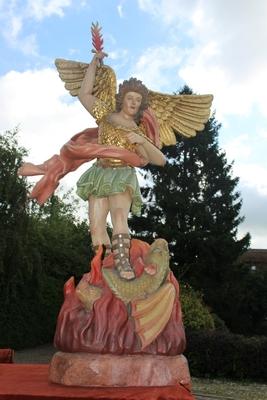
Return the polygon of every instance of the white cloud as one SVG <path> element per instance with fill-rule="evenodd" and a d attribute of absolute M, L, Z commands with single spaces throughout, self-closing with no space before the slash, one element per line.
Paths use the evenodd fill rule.
<path fill-rule="evenodd" d="M 57 15 L 60 17 L 64 16 L 64 8 L 69 7 L 73 1 L 69 0 L 28 0 L 27 3 L 26 10 L 26 14 L 30 17 L 32 17 L 38 20 L 48 17 L 52 15 Z"/>
<path fill-rule="evenodd" d="M 260 138 L 266 139 L 267 141 L 267 130 L 261 129 L 258 134 Z"/>
<path fill-rule="evenodd" d="M 253 188 L 253 190 L 257 191 L 261 196 L 267 196 L 267 181 L 266 179 L 267 173 L 267 167 L 260 165 L 256 163 L 251 162 L 250 163 L 248 159 L 247 162 L 241 162 L 234 164 L 233 168 L 234 170 L 234 174 L 240 178 L 240 182 L 244 187 Z M 265 202 L 265 209 L 267 204 L 267 197 L 266 197 Z M 266 216 L 267 214 L 265 210 Z"/>
<path fill-rule="evenodd" d="M 194 12 L 195 8 L 196 1 L 192 0 L 188 1 L 180 0 L 157 0 L 159 1 L 151 0 L 138 0 L 139 7 L 144 11 L 149 13 L 153 15 L 154 17 L 159 18 L 165 23 L 168 24 L 177 23 L 177 19 L 179 23 L 180 23 Z"/>
<path fill-rule="evenodd" d="M 23 13 L 19 12 L 16 8 L 16 2 L 13 1 L 8 4 L 0 3 L 0 18 L 1 26 L 0 31 L 2 35 L 6 41 L 10 46 L 14 48 L 18 48 L 25 54 L 36 54 L 36 43 L 34 35 L 19 37 L 22 33 L 24 20 Z"/>
<path fill-rule="evenodd" d="M 223 145 L 227 155 L 227 159 L 231 162 L 231 160 L 233 160 L 237 158 L 240 160 L 241 159 L 247 158 L 251 155 L 252 151 L 250 140 L 250 136 L 247 134 L 243 134 L 233 138 L 233 139 Z"/>
<path fill-rule="evenodd" d="M 266 228 L 265 231 L 261 233 L 263 234 L 255 235 L 257 234 L 252 235 L 251 240 L 250 248 L 265 249 L 267 248 L 267 241 Z"/>
<path fill-rule="evenodd" d="M 123 9 L 123 3 L 125 2 L 121 1 L 117 6 L 117 10 L 120 17 L 121 18 L 125 17 L 124 16 Z"/>
<path fill-rule="evenodd" d="M 115 60 L 123 60 L 128 59 L 129 55 L 129 53 L 127 49 L 119 49 L 112 51 L 108 53 L 108 59 Z"/>
<path fill-rule="evenodd" d="M 119 16 L 122 18 L 123 18 L 122 5 L 118 5 L 117 9 L 118 9 Z"/>
<path fill-rule="evenodd" d="M 117 74 L 117 78 L 118 78 L 119 72 L 120 69 L 126 66 L 129 62 L 130 55 L 128 49 L 118 48 L 117 49 L 108 53 L 107 64 L 112 64 L 112 67 Z"/>
<path fill-rule="evenodd" d="M 249 231 L 251 234 L 251 248 L 267 248 L 267 217 L 266 208 L 267 196 L 259 193 L 253 188 L 244 186 L 241 184 L 240 186 L 241 188 L 243 203 L 241 211 L 241 215 L 245 216 L 245 221 L 240 225 L 239 230 L 239 238 L 240 238 Z"/>
<path fill-rule="evenodd" d="M 10 46 L 19 50 L 28 55 L 38 55 L 38 48 L 36 36 L 35 34 L 25 35 L 23 30 L 25 22 L 32 19 L 39 21 L 47 17 L 54 15 L 61 17 L 64 15 L 64 9 L 71 5 L 71 0 L 28 0 L 26 2 L 19 0 L 12 0 L 14 1 L 0 3 L 0 32 Z"/>
<path fill-rule="evenodd" d="M 21 16 L 15 15 L 13 15 L 10 20 L 11 24 L 10 25 L 10 29 L 8 33 L 7 37 L 9 36 L 13 38 L 16 38 L 20 32 L 22 28 L 22 20 Z"/>
<path fill-rule="evenodd" d="M 71 48 L 67 50 L 69 51 L 68 52 L 70 56 L 71 56 L 75 55 L 80 54 L 80 49 L 72 48 Z"/>
<path fill-rule="evenodd" d="M 168 77 L 166 76 L 165 72 L 174 67 L 178 67 L 181 61 L 183 54 L 183 50 L 173 46 L 169 47 L 163 46 L 159 46 L 161 47 L 148 48 L 140 57 L 135 66 L 131 72 L 131 75 L 143 80 L 146 86 L 153 90 L 160 90 L 161 88 L 169 83 Z"/>
<path fill-rule="evenodd" d="M 34 34 L 30 34 L 32 35 L 25 36 L 16 40 L 14 43 L 15 47 L 19 47 L 22 52 L 27 55 L 32 55 L 37 56 L 38 54 L 38 45 L 36 36 Z"/>
<path fill-rule="evenodd" d="M 244 115 L 250 113 L 255 105 L 263 115 L 267 117 L 267 77 L 266 73 L 267 67 L 267 54 L 266 50 L 267 34 L 267 2 L 263 0 L 252 2 L 248 0 L 223 1 L 213 0 L 194 0 L 190 1 L 174 0 L 163 0 L 156 2 L 149 0 L 139 0 L 139 5 L 142 10 L 161 20 L 170 33 L 176 27 L 177 37 L 185 34 L 190 41 L 190 48 L 188 48 L 188 56 L 183 61 L 183 66 L 179 71 L 180 77 L 197 92 L 215 94 L 214 105 L 219 117 L 229 114 Z"/>

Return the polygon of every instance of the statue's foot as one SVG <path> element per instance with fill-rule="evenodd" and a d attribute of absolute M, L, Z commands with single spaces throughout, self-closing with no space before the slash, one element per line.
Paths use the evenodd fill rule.
<path fill-rule="evenodd" d="M 122 265 L 117 265 L 116 267 L 120 277 L 123 279 L 127 280 L 131 280 L 135 279 L 135 273 L 133 269 L 132 268 L 128 262 L 128 265 L 125 265 L 126 263 Z"/>
<path fill-rule="evenodd" d="M 129 262 L 130 237 L 130 235 L 125 233 L 120 233 L 122 234 L 117 234 L 113 235 L 112 240 L 112 247 L 114 258 L 115 267 L 118 271 L 119 275 L 122 279 L 129 280 L 135 279 L 135 273 Z"/>

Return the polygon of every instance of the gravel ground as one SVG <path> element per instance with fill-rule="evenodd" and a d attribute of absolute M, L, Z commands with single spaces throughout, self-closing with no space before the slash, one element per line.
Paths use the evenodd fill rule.
<path fill-rule="evenodd" d="M 45 364 L 49 363 L 53 355 L 56 351 L 52 344 L 46 344 L 35 348 L 19 350 L 15 351 L 14 362 L 20 364 Z"/>

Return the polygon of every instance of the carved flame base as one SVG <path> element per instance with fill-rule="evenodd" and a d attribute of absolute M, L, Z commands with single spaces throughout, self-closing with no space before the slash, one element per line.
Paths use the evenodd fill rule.
<path fill-rule="evenodd" d="M 191 382 L 190 375 L 186 358 L 182 355 L 174 356 L 142 355 L 126 355 L 118 356 L 109 354 L 69 353 L 57 352 L 53 357 L 51 361 L 49 373 L 49 380 L 52 382 L 70 386 L 101 387 L 136 387 L 141 386 L 145 387 L 152 386 L 175 386 L 180 384 L 191 390 Z"/>

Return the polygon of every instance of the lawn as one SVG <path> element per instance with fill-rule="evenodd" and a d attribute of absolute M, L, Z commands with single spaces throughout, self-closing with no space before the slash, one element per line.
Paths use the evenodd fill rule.
<path fill-rule="evenodd" d="M 195 395 L 200 394 L 208 394 L 216 396 L 222 396 L 222 398 L 226 398 L 237 400 L 267 400 L 267 384 L 261 384 L 257 383 L 230 381 L 215 379 L 208 379 L 192 378 L 193 388 L 193 392 Z"/>

